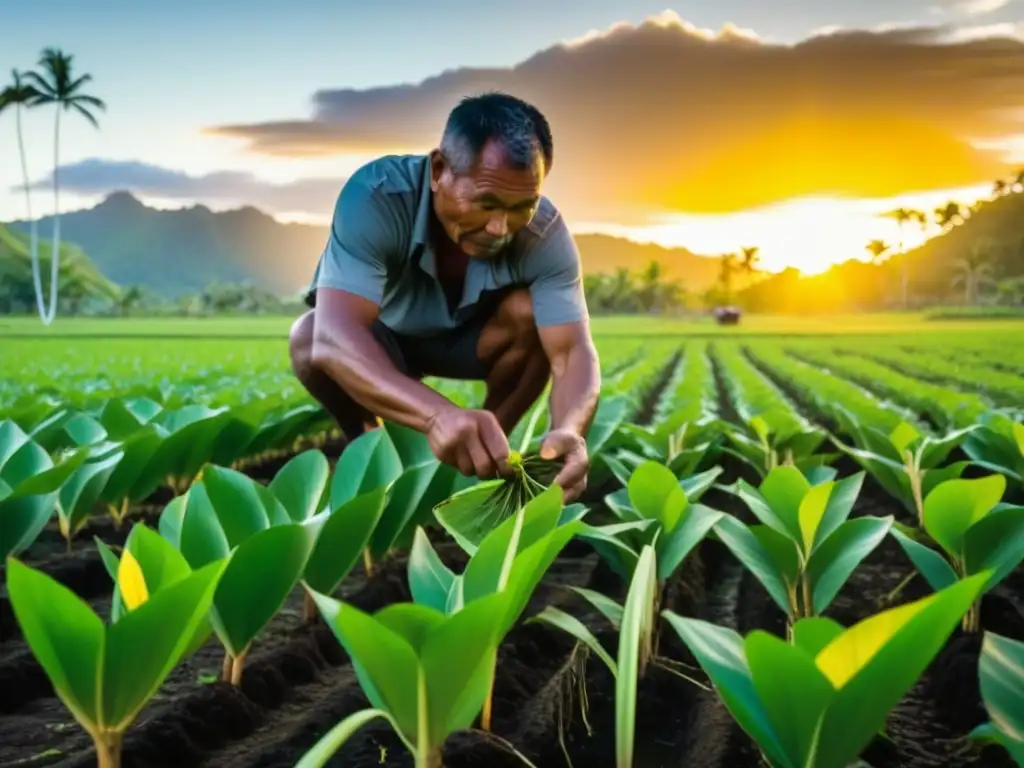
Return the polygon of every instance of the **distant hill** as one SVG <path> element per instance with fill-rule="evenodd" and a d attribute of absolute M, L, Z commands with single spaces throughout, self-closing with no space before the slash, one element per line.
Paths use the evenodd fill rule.
<path fill-rule="evenodd" d="M 932 297 L 942 297 L 954 290 L 952 282 L 959 269 L 958 262 L 968 256 L 974 243 L 988 243 L 986 254 L 995 279 L 1024 275 L 1024 192 L 1017 192 L 982 202 L 975 212 L 943 234 L 928 241 L 918 248 L 908 251 L 912 292 Z"/>
<path fill-rule="evenodd" d="M 35 302 L 29 236 L 19 230 L 0 224 L 0 312 L 9 311 L 16 306 L 23 308 L 35 308 Z M 76 245 L 62 242 L 59 259 L 59 293 L 62 298 L 84 299 L 90 297 L 117 298 L 120 293 L 120 288 L 102 274 L 86 254 Z M 45 300 L 49 301 L 50 270 L 52 246 L 51 241 L 40 237 L 39 250 L 41 277 Z"/>
<path fill-rule="evenodd" d="M 129 193 L 116 191 L 95 207 L 61 214 L 61 238 L 81 246 L 105 275 L 122 286 L 139 285 L 169 297 L 200 290 L 212 282 L 236 283 L 246 281 L 281 295 L 291 295 L 307 286 L 327 238 L 327 227 L 302 224 L 283 224 L 253 207 L 217 213 L 203 206 L 171 210 L 150 209 Z M 715 280 L 719 262 L 681 249 L 667 249 L 603 235 L 582 235 L 577 237 L 585 272 L 593 273 L 643 269 L 652 259 L 660 261 L 667 277 L 683 281 L 690 290 L 703 290 Z M 49 237 L 52 230 L 52 217 L 40 220 L 40 237 Z M 27 232 L 27 222 L 13 222 L 12 226 Z"/>

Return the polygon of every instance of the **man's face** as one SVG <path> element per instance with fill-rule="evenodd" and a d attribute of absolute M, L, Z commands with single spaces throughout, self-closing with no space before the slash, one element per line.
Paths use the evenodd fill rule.
<path fill-rule="evenodd" d="M 544 171 L 542 158 L 539 153 L 533 167 L 529 169 L 510 168 L 499 145 L 488 143 L 480 154 L 477 164 L 468 174 L 455 175 L 437 151 L 432 156 L 432 187 L 435 211 L 448 236 L 470 257 L 486 259 L 494 256 L 512 241 L 513 235 L 531 221 L 539 202 Z"/>

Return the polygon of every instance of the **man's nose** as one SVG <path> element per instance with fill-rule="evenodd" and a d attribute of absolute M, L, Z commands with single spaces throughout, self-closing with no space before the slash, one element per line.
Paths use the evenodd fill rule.
<path fill-rule="evenodd" d="M 508 233 L 508 218 L 505 212 L 500 212 L 491 217 L 487 225 L 486 230 L 489 235 L 495 238 L 500 238 L 505 237 Z"/>

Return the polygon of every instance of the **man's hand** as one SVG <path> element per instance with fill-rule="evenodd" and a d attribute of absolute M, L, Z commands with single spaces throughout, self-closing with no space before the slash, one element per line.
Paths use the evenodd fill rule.
<path fill-rule="evenodd" d="M 508 440 L 494 414 L 488 411 L 465 409 L 453 406 L 435 413 L 428 421 L 426 434 L 432 451 L 439 460 L 456 468 L 465 476 L 483 479 L 494 479 L 506 470 L 509 451 Z"/>
<path fill-rule="evenodd" d="M 548 460 L 559 458 L 564 458 L 564 465 L 554 482 L 563 489 L 564 500 L 566 504 L 576 500 L 586 490 L 590 463 L 585 439 L 574 431 L 562 429 L 549 432 L 542 442 L 540 454 L 541 458 Z"/>

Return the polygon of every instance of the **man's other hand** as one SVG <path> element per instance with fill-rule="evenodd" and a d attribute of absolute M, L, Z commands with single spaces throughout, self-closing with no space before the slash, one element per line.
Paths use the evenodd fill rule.
<path fill-rule="evenodd" d="M 570 430 L 553 430 L 545 436 L 541 446 L 540 457 L 547 460 L 564 458 L 564 465 L 554 482 L 563 489 L 565 504 L 576 501 L 586 488 L 590 464 L 585 438 Z"/>
<path fill-rule="evenodd" d="M 435 413 L 428 422 L 427 437 L 432 451 L 439 460 L 456 468 L 466 477 L 475 476 L 480 479 L 495 479 L 506 470 L 509 453 L 508 440 L 494 414 L 488 411 L 458 408 L 454 406 Z"/>

